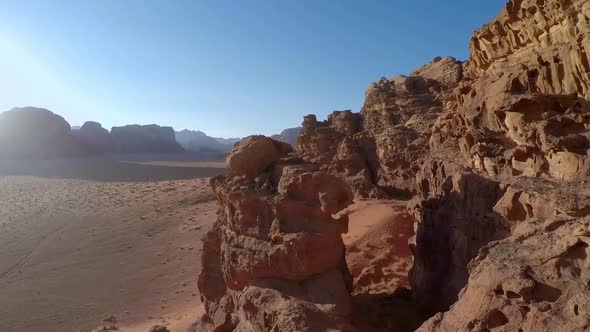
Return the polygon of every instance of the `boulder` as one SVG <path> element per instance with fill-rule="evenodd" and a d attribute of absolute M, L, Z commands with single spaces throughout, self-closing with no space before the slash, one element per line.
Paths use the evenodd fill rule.
<path fill-rule="evenodd" d="M 234 146 L 233 150 L 226 156 L 225 161 L 228 172 L 234 176 L 243 176 L 250 179 L 254 179 L 258 175 L 264 171 L 272 164 L 288 154 L 293 150 L 289 144 L 277 141 L 261 135 L 257 135 L 244 138 Z"/>

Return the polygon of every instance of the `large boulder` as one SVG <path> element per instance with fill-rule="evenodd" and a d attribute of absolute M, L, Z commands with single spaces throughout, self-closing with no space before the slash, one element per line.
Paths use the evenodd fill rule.
<path fill-rule="evenodd" d="M 262 135 L 255 135 L 244 138 L 240 141 L 226 157 L 225 161 L 227 169 L 230 175 L 239 176 L 243 176 L 252 179 L 269 167 L 272 164 L 294 150 L 289 144 L 277 141 Z"/>
<path fill-rule="evenodd" d="M 0 114 L 0 158 L 50 158 L 81 155 L 87 152 L 70 133 L 70 125 L 60 116 L 46 109 L 31 107 L 25 107 L 23 108 L 14 108 L 11 110 Z"/>

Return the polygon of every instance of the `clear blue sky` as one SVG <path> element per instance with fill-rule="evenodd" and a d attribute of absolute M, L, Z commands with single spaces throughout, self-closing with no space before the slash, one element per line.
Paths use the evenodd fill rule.
<path fill-rule="evenodd" d="M 467 59 L 469 39 L 475 29 L 497 15 L 506 0 L 382 0 L 265 0 L 152 1 L 136 0 L 0 0 L 0 112 L 19 105 L 45 107 L 63 116 L 73 125 L 80 125 L 87 120 L 100 121 L 107 129 L 115 125 L 156 123 L 182 129 L 198 129 L 215 136 L 242 136 L 255 133 L 272 134 L 301 124 L 303 114 L 314 113 L 323 118 L 333 110 L 350 109 L 359 112 L 367 85 L 381 77 L 407 73 L 437 56 L 451 55 L 461 59 Z"/>

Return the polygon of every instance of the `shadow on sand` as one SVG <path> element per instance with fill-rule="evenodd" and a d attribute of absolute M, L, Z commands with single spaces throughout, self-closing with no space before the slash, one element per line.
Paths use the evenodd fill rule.
<path fill-rule="evenodd" d="M 71 179 L 76 179 L 107 182 L 112 181 L 132 182 L 178 180 L 185 179 L 210 177 L 225 174 L 222 163 L 202 162 L 186 156 L 180 156 L 172 155 L 167 157 L 162 155 L 137 157 L 138 156 L 122 156 L 104 155 L 106 156 L 52 160 L 0 160 L 0 176 L 31 176 L 48 178 Z M 157 165 L 149 164 L 150 161 L 158 161 Z"/>

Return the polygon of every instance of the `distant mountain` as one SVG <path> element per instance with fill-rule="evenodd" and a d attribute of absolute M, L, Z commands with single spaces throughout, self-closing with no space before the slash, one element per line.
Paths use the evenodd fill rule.
<path fill-rule="evenodd" d="M 235 142 L 239 141 L 239 138 L 227 138 L 229 139 L 211 137 L 200 131 L 188 130 L 186 129 L 175 133 L 177 142 L 186 150 L 196 152 L 230 152 Z"/>
<path fill-rule="evenodd" d="M 77 156 L 87 154 L 88 150 L 70 133 L 71 128 L 68 122 L 62 117 L 46 109 L 33 107 L 25 107 L 23 108 L 15 108 L 0 114 L 0 158 L 34 158 L 32 159 Z"/>
<path fill-rule="evenodd" d="M 223 138 L 213 137 L 214 139 L 223 144 L 228 145 L 233 145 L 241 140 L 241 138 Z"/>
<path fill-rule="evenodd" d="M 107 129 L 103 128 L 101 124 L 97 122 L 91 121 L 87 121 L 82 126 L 77 129 L 72 128 L 71 134 L 78 138 L 80 142 L 94 152 L 105 152 L 113 150 L 113 145 L 111 141 L 111 137 L 110 133 Z"/>
<path fill-rule="evenodd" d="M 130 153 L 161 153 L 180 152 L 184 150 L 176 141 L 175 137 L 175 133 L 172 127 L 165 127 L 153 124 L 151 125 L 129 125 L 121 127 L 114 127 L 111 129 L 110 136 L 113 150 L 117 152 Z"/>
<path fill-rule="evenodd" d="M 280 134 L 276 135 L 272 135 L 271 138 L 280 141 L 293 145 L 295 145 L 297 137 L 298 137 L 301 131 L 301 127 L 298 127 L 294 128 L 290 128 L 283 130 Z"/>

